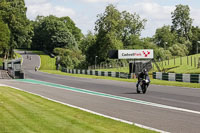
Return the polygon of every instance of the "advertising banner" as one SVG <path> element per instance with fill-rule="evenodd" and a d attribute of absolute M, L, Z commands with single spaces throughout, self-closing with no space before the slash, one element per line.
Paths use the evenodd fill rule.
<path fill-rule="evenodd" d="M 154 57 L 153 49 L 144 49 L 140 50 L 118 50 L 118 59 L 153 59 Z"/>

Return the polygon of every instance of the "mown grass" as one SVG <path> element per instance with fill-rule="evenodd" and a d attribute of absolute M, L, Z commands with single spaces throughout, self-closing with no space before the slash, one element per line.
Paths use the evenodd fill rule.
<path fill-rule="evenodd" d="M 48 100 L 25 92 L 6 87 L 0 87 L 0 132 L 5 133 L 30 133 L 34 132 L 39 133 L 150 133 L 154 131 L 144 129 L 131 125 L 99 116 L 73 108 L 54 102 Z"/>
<path fill-rule="evenodd" d="M 50 56 L 46 55 L 40 55 L 41 61 L 41 65 L 40 70 L 56 70 L 56 66 L 55 65 L 56 61 L 55 58 L 51 58 Z"/>
<path fill-rule="evenodd" d="M 15 59 L 22 58 L 22 57 L 19 53 L 15 53 Z"/>
<path fill-rule="evenodd" d="M 40 56 L 41 62 L 40 70 L 56 70 L 56 64 L 55 66 L 56 62 L 56 59 L 55 58 L 51 58 L 50 56 L 45 54 L 44 52 L 40 51 L 32 51 L 32 53 L 38 54 Z"/>
<path fill-rule="evenodd" d="M 42 70 L 42 72 L 44 72 L 54 74 L 69 76 L 78 77 L 88 78 L 101 79 L 114 80 L 118 81 L 131 82 L 137 82 L 137 79 L 130 79 L 116 78 L 112 77 L 100 76 L 89 75 L 79 74 L 75 74 L 67 73 L 56 70 Z M 162 80 L 152 79 L 152 77 L 150 77 L 151 81 L 151 84 L 159 85 L 172 86 L 184 87 L 195 88 L 200 88 L 200 84 L 198 83 L 188 83 L 182 82 L 170 81 L 166 81 Z"/>

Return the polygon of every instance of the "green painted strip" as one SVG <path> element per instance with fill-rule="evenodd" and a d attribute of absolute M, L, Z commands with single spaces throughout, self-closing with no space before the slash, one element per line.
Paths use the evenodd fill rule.
<path fill-rule="evenodd" d="M 37 84 L 53 87 L 69 90 L 76 92 L 84 93 L 93 95 L 105 97 L 119 100 L 131 102 L 136 103 L 158 107 L 168 109 L 176 110 L 192 113 L 200 114 L 200 112 L 186 109 L 179 108 L 165 105 L 154 103 L 149 102 L 145 101 L 138 100 L 124 97 L 112 95 L 98 92 L 90 91 L 88 90 L 75 88 L 71 87 L 58 84 L 47 82 L 37 80 L 29 79 L 16 79 L 16 81 L 18 81 L 28 83 Z"/>
<path fill-rule="evenodd" d="M 73 91 L 78 92 L 90 94 L 95 95 L 102 96 L 110 98 L 114 98 L 120 100 L 130 101 L 138 103 L 142 103 L 151 104 L 148 102 L 142 101 L 128 98 L 124 97 L 117 96 L 103 93 L 91 91 L 82 89 L 75 88 L 62 85 L 48 82 L 41 81 L 29 79 L 16 79 L 17 81 L 29 83 L 44 85 L 53 87 L 60 88 Z"/>

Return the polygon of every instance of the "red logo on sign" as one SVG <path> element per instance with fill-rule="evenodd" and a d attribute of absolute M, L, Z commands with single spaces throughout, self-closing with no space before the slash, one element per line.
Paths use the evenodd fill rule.
<path fill-rule="evenodd" d="M 150 53 L 151 52 L 147 51 L 147 54 L 144 50 L 143 53 L 145 56 L 146 58 Z"/>

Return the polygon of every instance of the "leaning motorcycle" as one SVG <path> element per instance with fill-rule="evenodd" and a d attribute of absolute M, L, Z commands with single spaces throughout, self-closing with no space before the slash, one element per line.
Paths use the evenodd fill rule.
<path fill-rule="evenodd" d="M 149 85 L 149 80 L 147 79 L 142 79 L 137 87 L 137 93 L 143 92 L 141 93 L 145 94 Z"/>

